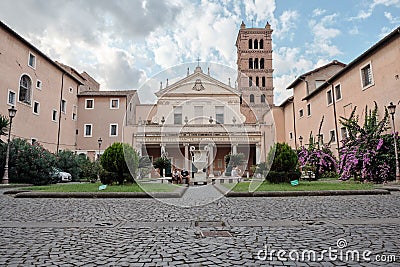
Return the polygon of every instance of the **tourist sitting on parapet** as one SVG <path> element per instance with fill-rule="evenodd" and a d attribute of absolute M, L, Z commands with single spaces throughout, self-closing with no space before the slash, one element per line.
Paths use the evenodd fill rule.
<path fill-rule="evenodd" d="M 172 181 L 178 184 L 182 183 L 182 179 L 181 174 L 179 170 L 180 169 L 174 169 L 174 170 L 172 174 Z"/>
<path fill-rule="evenodd" d="M 190 180 L 189 172 L 185 169 L 183 169 L 181 173 L 182 181 L 183 183 L 183 179 L 185 179 L 185 183 L 188 184 L 189 184 Z"/>

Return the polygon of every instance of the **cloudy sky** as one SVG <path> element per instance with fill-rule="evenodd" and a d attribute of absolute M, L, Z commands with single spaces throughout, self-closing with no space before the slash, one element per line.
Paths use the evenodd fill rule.
<path fill-rule="evenodd" d="M 308 0 L 246 0 L 242 1 L 226 0 L 116 0 L 112 1 L 106 0 L 1 0 L 0 5 L 0 20 L 5 23 L 53 59 L 74 67 L 79 71 L 86 71 L 101 83 L 101 89 L 140 89 L 141 102 L 154 102 L 153 92 L 144 85 L 150 78 L 167 69 L 177 65 L 192 63 L 193 68 L 198 57 L 204 62 L 213 62 L 229 66 L 236 70 L 236 52 L 235 41 L 242 19 L 248 27 L 264 27 L 267 21 L 271 24 L 273 30 L 275 104 L 281 103 L 291 92 L 284 89 L 296 76 L 336 59 L 348 63 L 374 44 L 400 24 L 400 0 L 338 0 L 334 1 Z"/>

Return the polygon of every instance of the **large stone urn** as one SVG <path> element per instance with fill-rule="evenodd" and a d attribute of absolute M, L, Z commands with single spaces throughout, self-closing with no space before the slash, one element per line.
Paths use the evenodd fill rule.
<path fill-rule="evenodd" d="M 207 167 L 208 163 L 208 159 L 209 151 L 206 146 L 202 151 L 202 149 L 196 150 L 194 146 L 190 146 L 190 150 L 192 157 L 192 161 L 193 165 L 197 168 L 197 172 L 195 174 L 194 172 L 193 184 L 202 183 L 206 184 L 207 182 L 207 173 L 203 170 Z"/>

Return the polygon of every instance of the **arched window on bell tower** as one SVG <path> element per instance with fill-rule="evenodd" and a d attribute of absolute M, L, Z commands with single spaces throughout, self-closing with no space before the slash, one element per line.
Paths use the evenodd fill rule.
<path fill-rule="evenodd" d="M 261 39 L 259 44 L 259 48 L 261 49 L 265 49 L 263 47 L 263 39 Z"/>
<path fill-rule="evenodd" d="M 259 86 L 259 77 L 257 75 L 256 80 L 256 86 Z"/>
<path fill-rule="evenodd" d="M 251 87 L 253 85 L 253 81 L 251 75 L 248 80 L 249 82 L 249 87 Z"/>
<path fill-rule="evenodd" d="M 254 41 L 254 49 L 258 49 L 258 41 L 256 38 Z"/>
<path fill-rule="evenodd" d="M 262 87 L 265 87 L 266 85 L 266 80 L 264 75 L 262 78 Z"/>
<path fill-rule="evenodd" d="M 261 96 L 261 103 L 265 103 L 265 96 L 263 93 Z"/>
<path fill-rule="evenodd" d="M 250 103 L 254 103 L 254 95 L 252 94 L 250 94 Z"/>
<path fill-rule="evenodd" d="M 248 48 L 251 49 L 253 48 L 253 43 L 252 39 L 249 39 L 248 44 Z"/>
<path fill-rule="evenodd" d="M 251 58 L 249 58 L 249 69 L 253 69 L 253 59 Z"/>
<path fill-rule="evenodd" d="M 264 69 L 264 58 L 261 58 L 260 61 L 260 69 Z"/>
<path fill-rule="evenodd" d="M 259 63 L 258 58 L 255 58 L 254 61 L 254 69 L 258 69 L 259 67 Z"/>

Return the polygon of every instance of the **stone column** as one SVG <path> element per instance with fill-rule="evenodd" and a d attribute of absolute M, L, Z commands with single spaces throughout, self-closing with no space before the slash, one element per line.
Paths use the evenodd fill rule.
<path fill-rule="evenodd" d="M 190 163 L 189 156 L 189 144 L 185 143 L 184 146 L 185 147 L 184 154 L 185 159 L 184 160 L 184 167 L 188 172 L 189 170 L 189 161 Z"/>
<path fill-rule="evenodd" d="M 237 144 L 232 144 L 231 147 L 231 153 L 233 154 L 237 154 Z"/>
<path fill-rule="evenodd" d="M 256 164 L 259 164 L 260 163 L 261 149 L 261 145 L 260 143 L 256 143 Z"/>
<path fill-rule="evenodd" d="M 209 154 L 208 158 L 209 166 L 209 177 L 213 178 L 214 177 L 213 170 L 214 172 L 213 167 L 213 150 L 214 146 L 213 144 L 209 144 Z"/>

